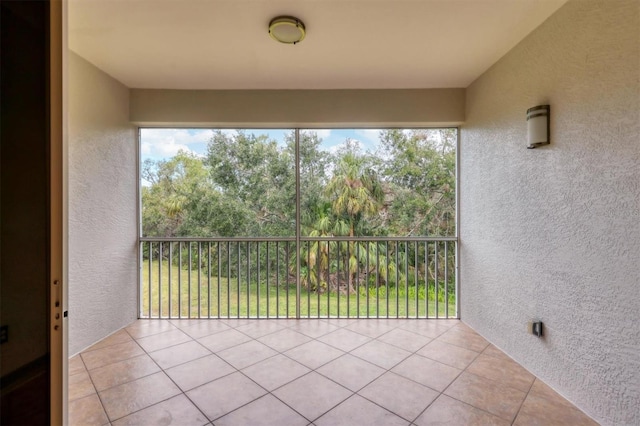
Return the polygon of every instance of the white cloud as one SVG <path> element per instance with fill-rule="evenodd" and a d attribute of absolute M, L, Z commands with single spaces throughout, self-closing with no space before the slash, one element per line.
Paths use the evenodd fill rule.
<path fill-rule="evenodd" d="M 345 139 L 345 141 L 339 144 L 334 145 L 327 148 L 326 149 L 329 153 L 334 154 L 335 154 L 342 149 L 345 149 L 347 145 L 347 141 Z M 355 146 L 358 150 L 363 150 L 363 146 L 364 148 L 363 142 L 357 139 L 350 139 L 349 142 L 351 146 Z"/>
<path fill-rule="evenodd" d="M 360 137 L 365 145 L 373 147 L 377 145 L 379 141 L 379 136 L 381 129 L 355 129 L 355 134 Z"/>
<path fill-rule="evenodd" d="M 146 157 L 159 157 L 163 158 L 175 156 L 181 150 L 199 155 L 201 154 L 201 149 L 192 149 L 190 146 L 197 145 L 201 148 L 211 139 L 213 132 L 211 129 L 141 129 L 141 154 Z"/>

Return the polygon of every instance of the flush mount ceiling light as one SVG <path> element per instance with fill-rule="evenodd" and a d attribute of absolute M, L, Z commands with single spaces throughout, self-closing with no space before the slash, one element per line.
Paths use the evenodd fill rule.
<path fill-rule="evenodd" d="M 287 44 L 297 44 L 305 38 L 306 32 L 304 23 L 297 18 L 289 16 L 280 16 L 271 20 L 269 24 L 269 35 L 276 41 Z"/>

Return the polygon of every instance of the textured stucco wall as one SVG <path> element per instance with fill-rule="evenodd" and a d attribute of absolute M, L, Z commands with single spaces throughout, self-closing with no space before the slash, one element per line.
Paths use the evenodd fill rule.
<path fill-rule="evenodd" d="M 69 171 L 69 355 L 74 354 L 131 322 L 137 317 L 137 266 L 136 225 L 137 188 L 136 130 L 129 122 L 129 90 L 124 86 L 74 53 L 69 53 Z"/>
<path fill-rule="evenodd" d="M 265 125 L 283 127 L 306 127 L 382 126 L 459 125 L 464 119 L 465 90 L 460 88 L 449 89 L 389 90 L 173 90 L 131 89 L 131 122 L 144 126 L 166 125 L 199 126 L 224 126 L 249 127 Z"/>
<path fill-rule="evenodd" d="M 461 318 L 598 421 L 612 425 L 640 425 L 640 194 L 640 3 L 636 0 L 575 0 L 567 3 L 467 89 L 466 120 L 461 133 Z M 526 150 L 526 108 L 545 103 L 551 104 L 551 146 Z M 540 317 L 546 325 L 546 337 L 541 340 L 525 333 L 527 320 Z"/>

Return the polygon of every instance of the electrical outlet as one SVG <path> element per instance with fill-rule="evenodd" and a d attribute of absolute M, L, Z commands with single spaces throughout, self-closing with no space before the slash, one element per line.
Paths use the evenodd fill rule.
<path fill-rule="evenodd" d="M 538 337 L 542 337 L 543 335 L 543 323 L 540 321 L 530 321 L 527 326 L 528 330 L 529 333 L 534 335 Z"/>
<path fill-rule="evenodd" d="M 8 342 L 8 325 L 4 325 L 0 327 L 0 344 L 3 344 Z"/>

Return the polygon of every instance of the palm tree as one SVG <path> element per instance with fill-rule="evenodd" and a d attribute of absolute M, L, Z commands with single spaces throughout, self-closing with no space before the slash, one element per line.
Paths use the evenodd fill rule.
<path fill-rule="evenodd" d="M 370 168 L 366 167 L 365 158 L 357 156 L 352 152 L 345 152 L 340 159 L 334 173 L 326 188 L 326 194 L 331 201 L 336 224 L 343 224 L 342 228 L 348 231 L 348 237 L 354 237 L 362 220 L 376 215 L 382 207 L 384 195 L 381 184 L 375 172 Z M 348 288 L 353 289 L 353 281 L 362 259 L 357 258 L 365 255 L 366 249 L 361 251 L 352 240 L 343 251 L 345 255 L 345 269 L 348 273 Z"/>

